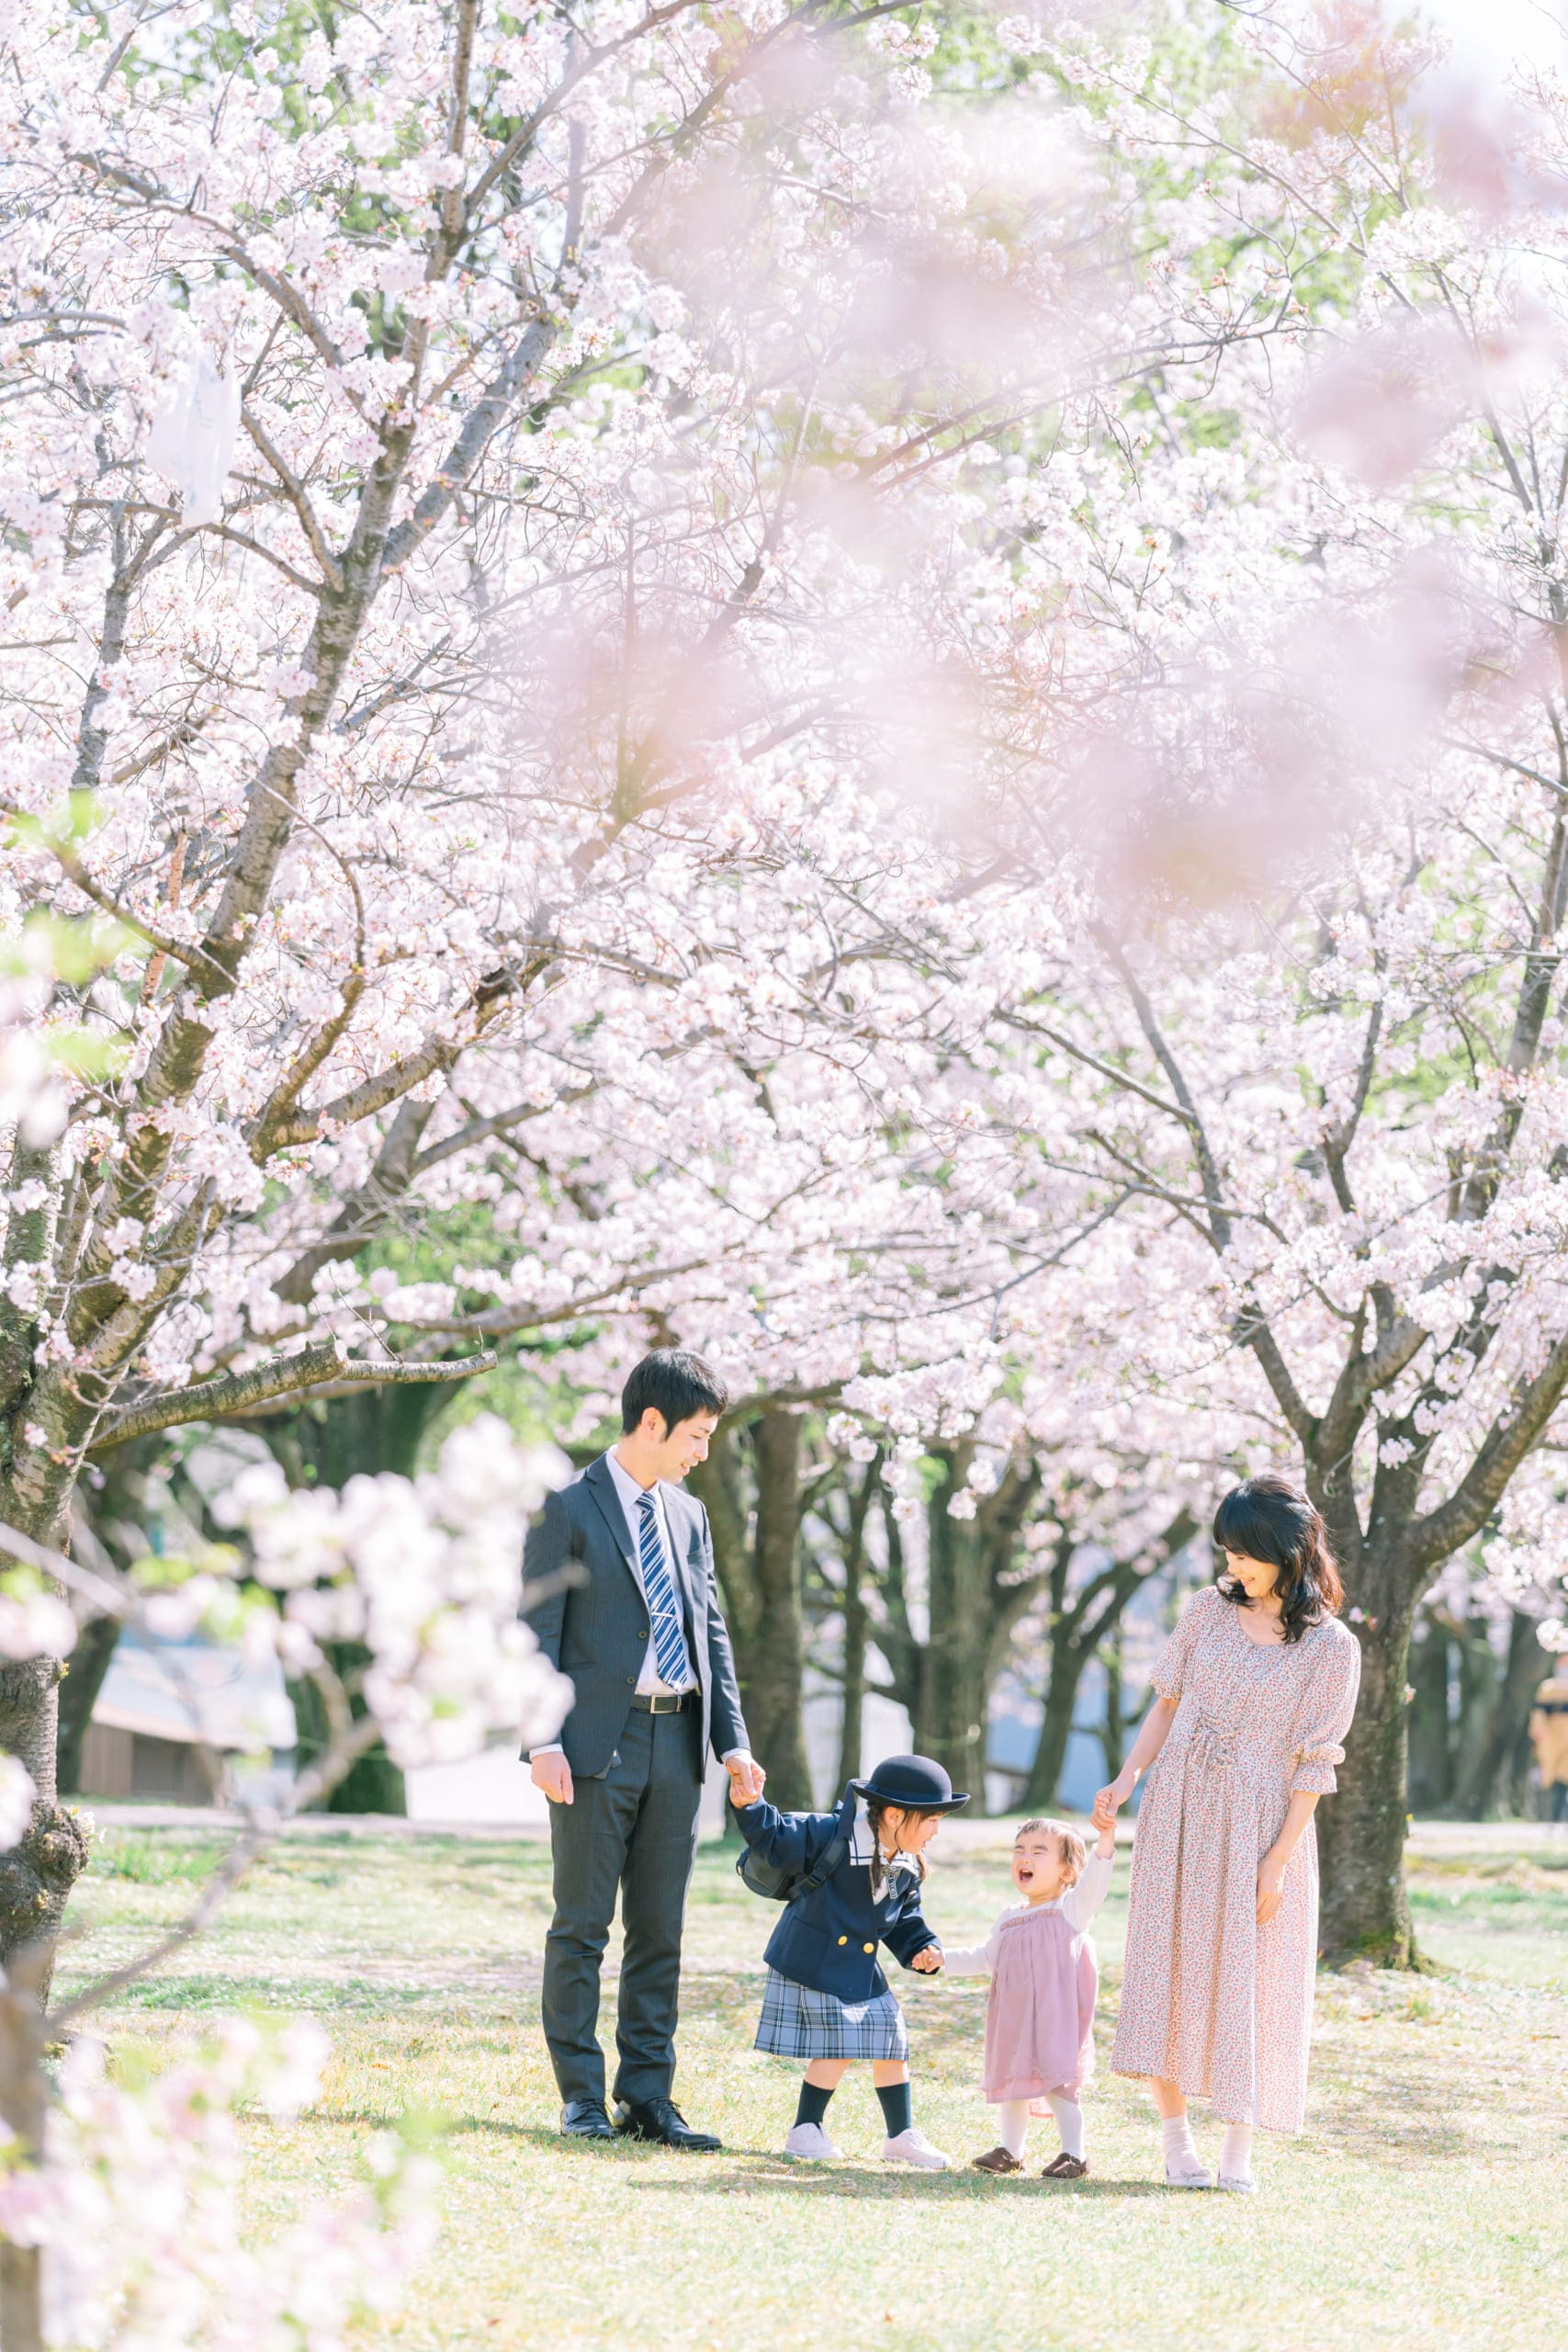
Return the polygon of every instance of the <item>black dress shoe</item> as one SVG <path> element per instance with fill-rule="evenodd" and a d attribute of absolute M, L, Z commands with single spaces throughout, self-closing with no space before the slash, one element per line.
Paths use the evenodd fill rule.
<path fill-rule="evenodd" d="M 627 2136 L 687 2153 L 714 2152 L 722 2149 L 722 2142 L 715 2135 L 692 2130 L 686 2123 L 673 2101 L 666 2098 L 642 2102 L 622 2101 L 617 2108 L 616 2129 Z"/>
<path fill-rule="evenodd" d="M 581 2098 L 570 2101 L 561 2109 L 559 2129 L 562 2135 L 581 2140 L 603 2142 L 612 2141 L 615 2136 L 603 2100 Z"/>

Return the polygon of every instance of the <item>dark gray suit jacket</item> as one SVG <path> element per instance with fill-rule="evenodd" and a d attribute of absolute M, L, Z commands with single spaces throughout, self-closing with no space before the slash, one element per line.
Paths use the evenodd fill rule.
<path fill-rule="evenodd" d="M 543 1514 L 528 1533 L 524 1558 L 524 1584 L 553 1587 L 525 1615 L 546 1657 L 573 1681 L 576 1698 L 558 1737 L 574 1775 L 594 1776 L 608 1767 L 630 1711 L 649 1640 L 649 1615 L 634 1565 L 633 1539 L 604 1456 L 547 1499 Z M 718 1601 L 708 1521 L 704 1506 L 670 1483 L 659 1487 L 682 1584 L 687 1645 L 701 1685 L 702 1746 L 720 1756 L 748 1745 L 729 1639 Z"/>

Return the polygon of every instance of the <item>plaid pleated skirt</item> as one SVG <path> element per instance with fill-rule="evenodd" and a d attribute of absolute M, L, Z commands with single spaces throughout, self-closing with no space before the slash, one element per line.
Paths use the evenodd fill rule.
<path fill-rule="evenodd" d="M 889 1989 L 862 2003 L 845 2004 L 831 1995 L 810 1988 L 769 1969 L 754 2048 L 797 2060 L 907 2061 L 908 2054 L 907 2026 L 899 2003 Z"/>

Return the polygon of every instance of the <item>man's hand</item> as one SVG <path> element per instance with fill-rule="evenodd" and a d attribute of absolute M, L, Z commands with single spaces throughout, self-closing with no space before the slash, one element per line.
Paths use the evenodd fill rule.
<path fill-rule="evenodd" d="M 558 1748 L 534 1754 L 531 1759 L 531 1775 L 534 1785 L 541 1790 L 551 1804 L 570 1805 L 573 1803 L 573 1782 L 571 1771 L 564 1752 Z"/>
<path fill-rule="evenodd" d="M 940 1973 L 943 1964 L 943 1955 L 940 1946 L 932 1945 L 923 1949 L 914 1956 L 910 1962 L 911 1969 L 916 1972 L 931 1973 Z"/>
<path fill-rule="evenodd" d="M 764 1770 L 748 1751 L 737 1750 L 724 1759 L 731 1781 L 730 1803 L 738 1809 L 759 1800 L 762 1794 L 767 1776 Z"/>

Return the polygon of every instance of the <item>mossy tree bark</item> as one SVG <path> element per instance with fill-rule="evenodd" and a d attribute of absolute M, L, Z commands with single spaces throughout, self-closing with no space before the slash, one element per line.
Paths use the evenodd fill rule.
<path fill-rule="evenodd" d="M 805 1418 L 802 1408 L 764 1402 L 757 1410 L 724 1425 L 688 1483 L 708 1511 L 716 1564 L 751 1749 L 767 1770 L 769 1800 L 787 1809 L 810 1807 L 812 1800 L 802 1711 L 805 1645 L 801 1565 L 802 1460 Z"/>

